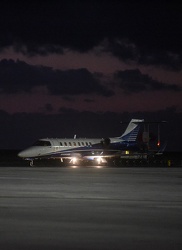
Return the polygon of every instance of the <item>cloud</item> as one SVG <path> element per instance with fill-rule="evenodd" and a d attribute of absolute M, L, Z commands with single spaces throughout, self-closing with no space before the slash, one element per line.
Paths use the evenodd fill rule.
<path fill-rule="evenodd" d="M 111 90 L 108 90 L 107 88 L 102 85 L 100 79 L 96 77 L 86 69 L 82 68 L 83 69 L 75 69 L 64 71 L 58 70 L 54 71 L 54 75 L 52 79 L 53 83 L 50 84 L 50 81 L 47 85 L 48 89 L 52 94 L 56 95 L 63 94 L 70 95 L 85 94 L 89 94 L 94 93 L 102 95 L 106 97 L 112 96 L 115 93 Z"/>
<path fill-rule="evenodd" d="M 114 75 L 114 80 L 117 85 L 126 93 L 138 93 L 144 91 L 181 91 L 181 88 L 177 85 L 173 84 L 169 84 L 158 81 L 153 79 L 153 78 L 146 74 L 142 74 L 139 69 L 133 69 L 135 70 L 131 70 L 117 71 Z"/>
<path fill-rule="evenodd" d="M 33 66 L 21 61 L 5 60 L 0 61 L 0 73 L 1 77 L 0 82 L 0 89 L 1 93 L 11 93 L 26 92 L 30 92 L 36 87 L 41 86 L 45 86 L 50 94 L 55 95 L 74 95 L 72 96 L 83 94 L 92 94 L 92 93 L 100 95 L 107 97 L 111 96 L 115 93 L 103 85 L 102 84 L 101 78 L 99 78 L 97 74 L 95 75 L 90 72 L 86 69 L 76 69 L 61 71 L 63 70 L 53 70 L 52 68 L 43 66 Z"/>
<path fill-rule="evenodd" d="M 71 115 L 75 114 L 78 114 L 80 112 L 78 110 L 70 108 L 65 107 L 61 107 L 59 110 L 60 113 L 65 114 L 73 114 Z"/>
<path fill-rule="evenodd" d="M 126 62 L 124 63 L 129 63 L 134 62 L 140 65 L 143 65 L 150 66 L 150 65 L 167 69 L 167 70 L 178 71 L 182 69 L 182 54 L 181 52 L 177 53 L 173 53 L 169 51 L 165 51 L 163 47 L 160 51 L 155 49 L 148 49 L 140 47 L 128 40 L 124 39 L 111 39 L 103 44 L 106 46 L 101 49 L 105 52 L 109 52 L 116 57 L 122 61 Z"/>
<path fill-rule="evenodd" d="M 13 94 L 24 92 L 30 93 L 38 87 L 45 87 L 50 95 L 60 96 L 66 100 L 71 101 L 74 96 L 85 94 L 89 96 L 90 94 L 94 94 L 106 97 L 110 97 L 114 95 L 114 91 L 108 88 L 106 82 L 104 86 L 103 74 L 93 73 L 84 68 L 65 70 L 55 70 L 50 67 L 30 65 L 22 61 L 17 60 L 17 61 L 3 59 L 0 62 L 0 73 L 1 77 L 0 82 L 0 93 Z M 181 89 L 178 85 L 174 84 L 169 84 L 155 80 L 148 75 L 141 73 L 139 69 L 132 70 L 121 70 L 114 73 L 113 77 L 113 81 L 115 85 L 120 87 L 126 93 L 137 93 L 143 91 L 163 91 L 161 90 L 170 91 L 181 91 Z M 93 102 L 93 100 L 89 98 L 85 98 L 85 102 Z"/>
<path fill-rule="evenodd" d="M 87 98 L 83 100 L 85 101 L 83 102 L 89 103 L 93 103 L 95 101 L 92 99 Z"/>
<path fill-rule="evenodd" d="M 104 42 L 105 47 L 103 47 L 103 51 L 107 51 L 112 53 L 113 55 L 121 60 L 126 62 L 133 61 L 138 61 L 139 55 L 140 57 L 139 51 L 136 46 L 136 45 L 132 43 L 127 39 L 110 39 L 110 40 Z"/>
<path fill-rule="evenodd" d="M 150 53 L 143 51 L 142 52 L 142 53 L 138 58 L 137 62 L 142 65 L 146 65 L 149 66 L 151 65 L 173 71 L 180 71 L 182 68 L 182 53 L 173 53 L 168 51 L 164 51 L 160 50 L 162 51 L 151 51 Z"/>
<path fill-rule="evenodd" d="M 54 110 L 53 106 L 49 103 L 48 102 L 45 106 L 45 110 L 48 112 L 52 112 Z"/>
<path fill-rule="evenodd" d="M 58 2 L 38 2 L 40 1 L 25 4 L 23 3 L 11 3 L 11 6 L 4 4 L 2 4 L 0 11 L 2 23 L 1 37 L 3 37 L 0 43 L 0 47 L 4 48 L 12 45 L 16 51 L 30 55 L 41 54 L 43 55 L 51 53 L 62 53 L 62 48 L 68 48 L 82 52 L 92 49 L 102 39 L 102 35 L 97 34 L 98 30 L 94 31 L 94 26 L 98 25 L 99 15 L 99 11 L 101 8 L 100 4 L 96 4 L 96 9 L 92 2 L 85 3 L 82 1 L 64 1 Z M 98 6 L 99 10 L 96 10 Z"/>
<path fill-rule="evenodd" d="M 20 3 L 19 1 L 1 4 L 0 13 L 1 18 L 0 23 L 1 29 L 0 50 L 13 46 L 14 50 L 30 56 L 41 55 L 47 55 L 51 53 L 62 54 L 67 49 L 84 53 L 90 51 L 95 47 L 101 45 L 105 39 L 109 41 L 109 45 L 103 49 L 124 61 L 133 60 L 140 64 L 161 66 L 167 67 L 172 70 L 178 70 L 182 68 L 181 33 L 182 14 L 181 16 L 182 5 L 174 2 L 164 4 L 159 2 L 136 2 L 110 1 L 53 1 Z"/>

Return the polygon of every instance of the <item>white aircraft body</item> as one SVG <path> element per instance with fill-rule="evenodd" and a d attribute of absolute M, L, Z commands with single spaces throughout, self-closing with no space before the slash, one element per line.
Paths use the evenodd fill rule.
<path fill-rule="evenodd" d="M 20 152 L 18 156 L 28 161 L 29 159 L 31 167 L 33 164 L 33 160 L 37 159 L 48 158 L 60 158 L 62 162 L 65 159 L 70 159 L 70 163 L 74 164 L 78 161 L 82 161 L 86 160 L 97 161 L 98 164 L 104 162 L 106 162 L 106 158 L 116 157 L 116 156 L 120 155 L 122 151 L 127 150 L 137 150 L 138 146 L 137 142 L 137 138 L 140 126 L 145 120 L 132 119 L 127 127 L 125 131 L 121 136 L 117 137 L 101 139 L 97 138 L 77 138 L 75 137 L 71 139 L 59 138 L 48 138 L 40 139 L 36 142 L 30 147 Z"/>

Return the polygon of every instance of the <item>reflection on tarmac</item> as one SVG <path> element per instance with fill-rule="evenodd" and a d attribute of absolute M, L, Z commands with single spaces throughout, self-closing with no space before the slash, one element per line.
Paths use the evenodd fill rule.
<path fill-rule="evenodd" d="M 182 177 L 182 168 L 108 168 L 69 168 L 47 167 L 43 168 L 19 167 L 0 167 L 0 249 L 7 250 L 26 249 L 30 250 L 41 249 L 133 249 L 176 249 L 182 249 L 182 240 L 181 236 L 182 220 L 182 187 L 181 183 Z"/>

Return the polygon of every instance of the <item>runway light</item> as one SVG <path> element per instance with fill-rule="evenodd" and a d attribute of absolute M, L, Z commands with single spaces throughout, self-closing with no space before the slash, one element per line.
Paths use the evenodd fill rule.
<path fill-rule="evenodd" d="M 160 141 L 158 141 L 157 146 L 160 147 Z"/>

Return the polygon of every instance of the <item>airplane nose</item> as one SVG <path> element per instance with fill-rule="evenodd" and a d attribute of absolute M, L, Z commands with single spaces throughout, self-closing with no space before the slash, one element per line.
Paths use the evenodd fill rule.
<path fill-rule="evenodd" d="M 18 153 L 18 157 L 23 158 L 24 156 L 24 155 L 23 151 L 22 151 Z"/>
<path fill-rule="evenodd" d="M 26 150 L 28 149 L 24 150 L 18 153 L 18 156 L 21 158 L 25 158 L 33 156 L 31 154 L 31 150 Z"/>
<path fill-rule="evenodd" d="M 32 148 L 28 148 L 24 150 L 19 152 L 18 155 L 20 158 L 28 158 L 35 157 L 41 154 L 40 153 L 39 150 L 37 153 L 37 150 L 35 148 L 31 147 Z"/>

